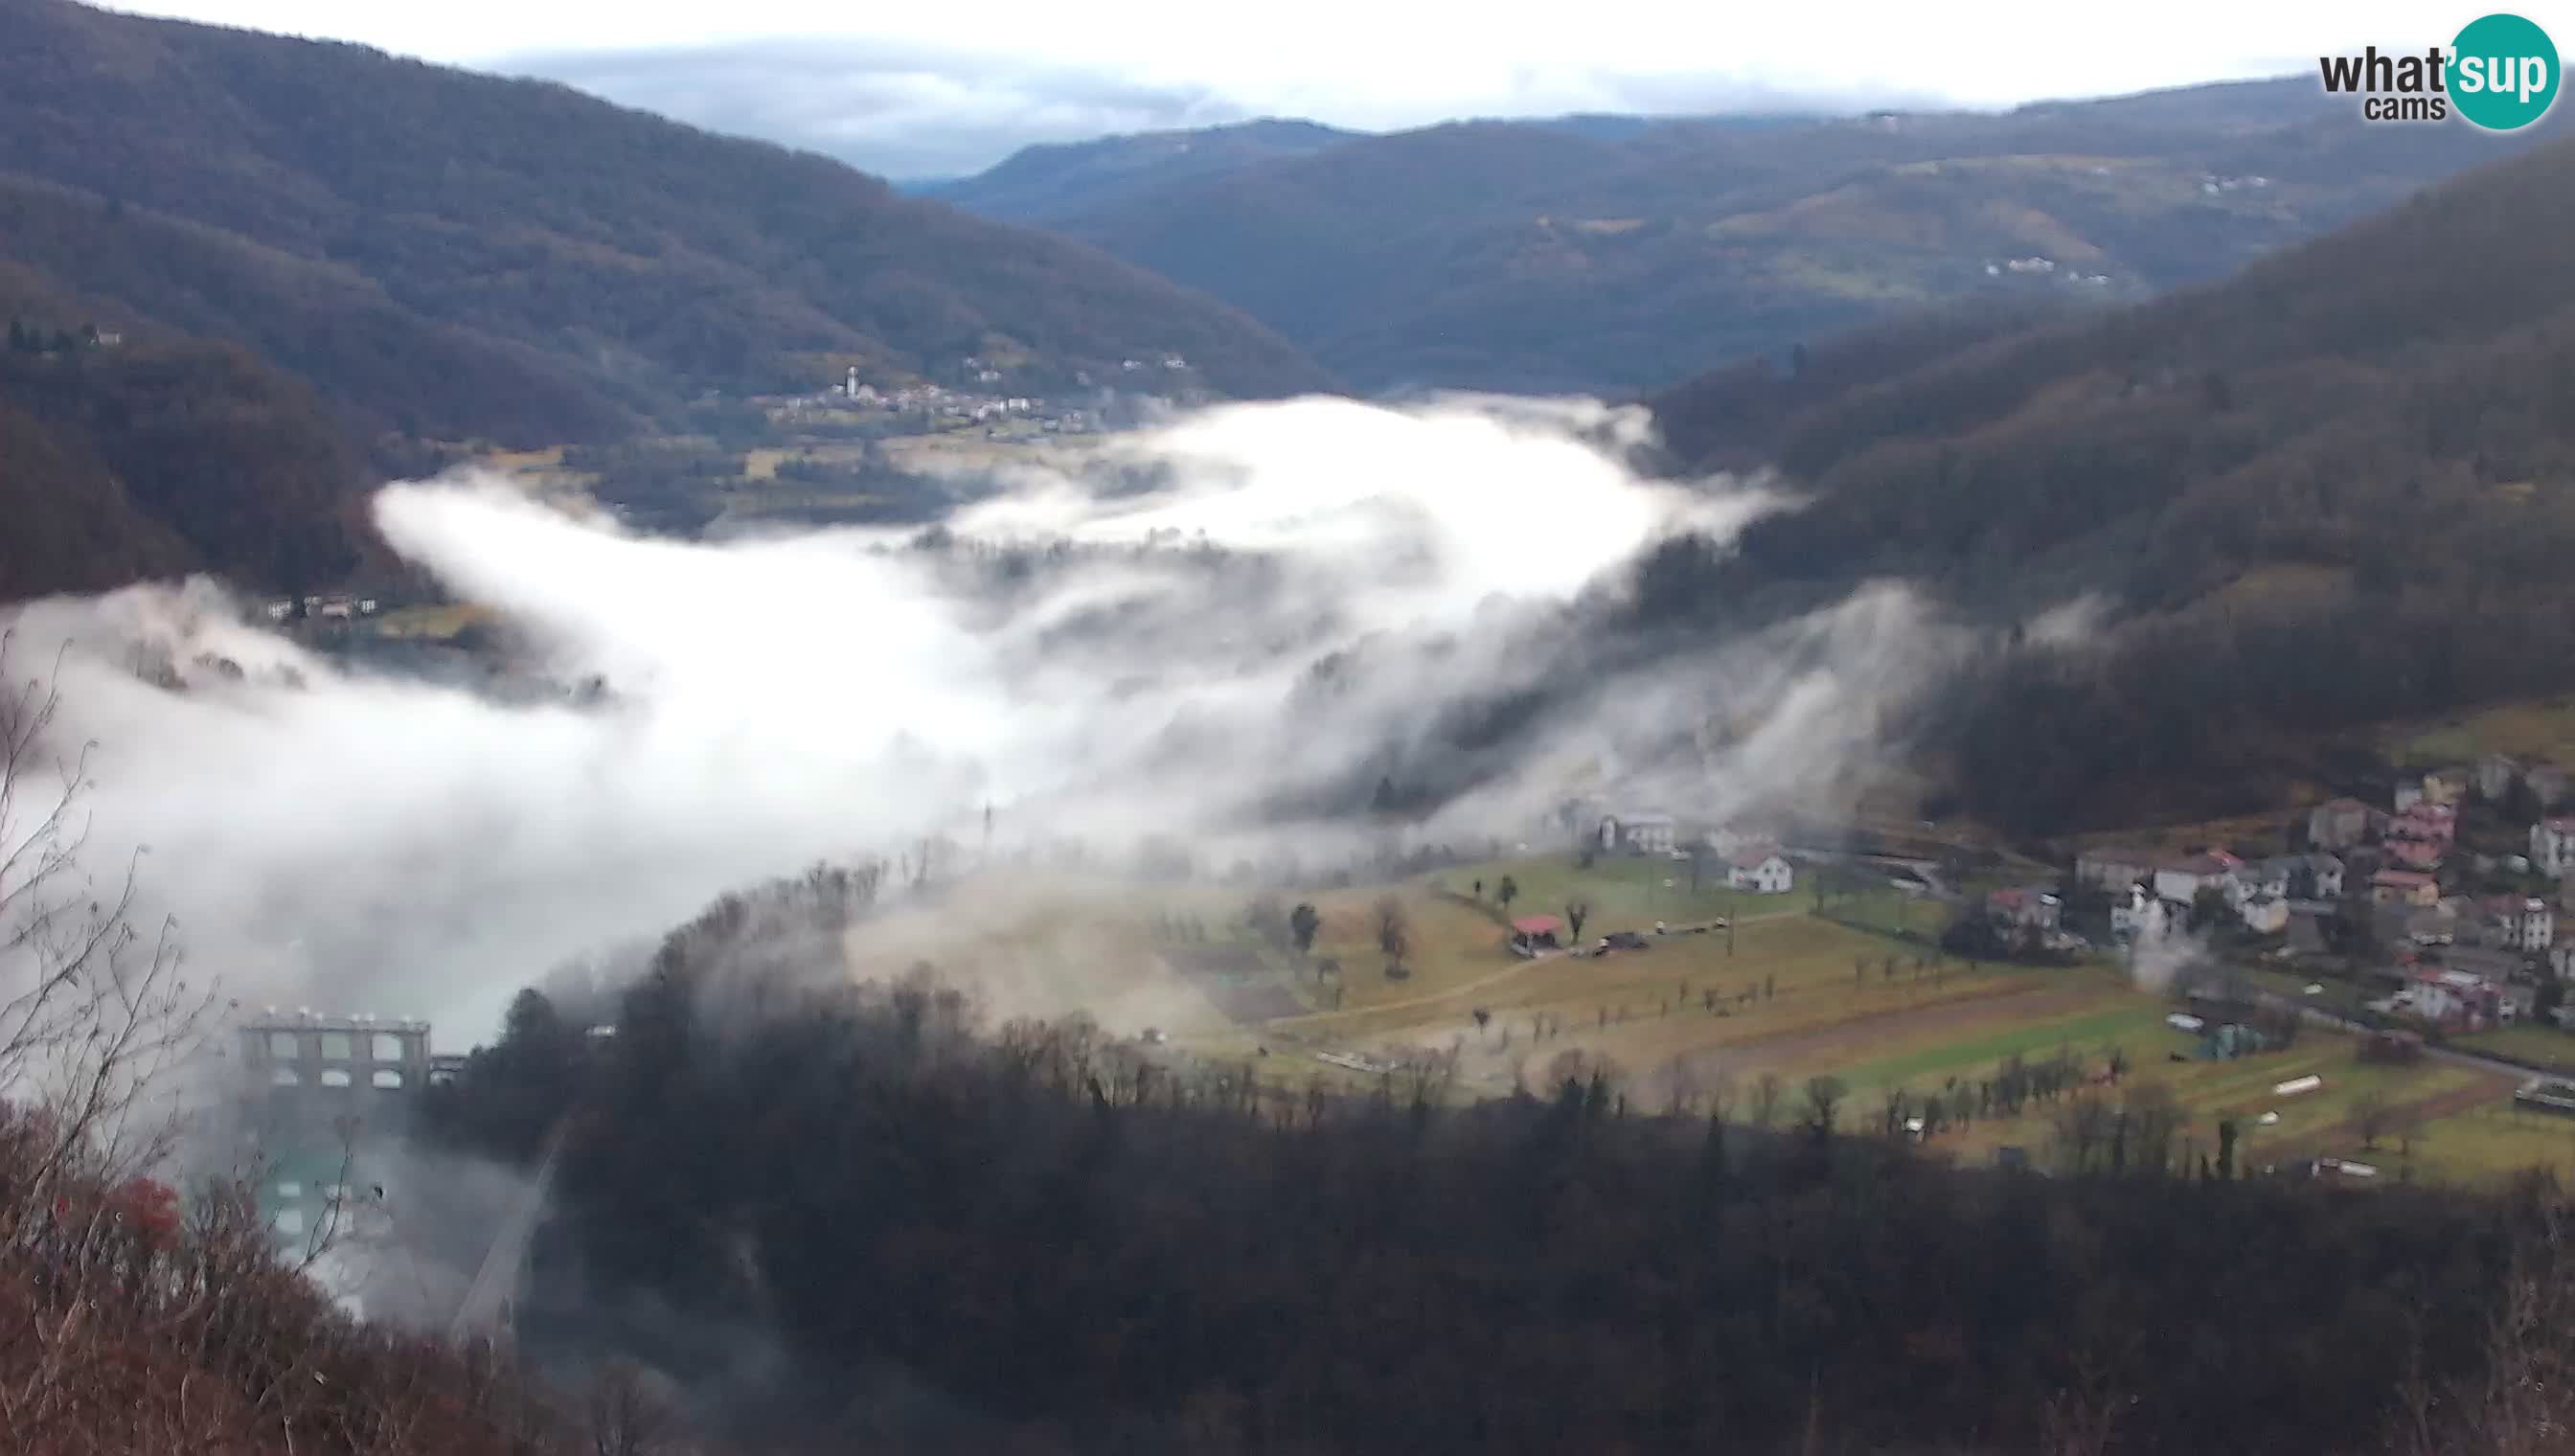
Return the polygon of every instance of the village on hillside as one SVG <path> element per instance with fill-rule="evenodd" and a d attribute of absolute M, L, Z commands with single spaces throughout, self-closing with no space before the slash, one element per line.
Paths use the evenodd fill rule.
<path fill-rule="evenodd" d="M 1199 391 L 1194 370 L 1185 357 L 1169 352 L 1149 360 L 1125 359 L 1116 377 L 1097 381 L 1087 370 L 1075 374 L 1075 388 L 1094 402 L 1086 405 L 1010 392 L 1007 371 L 996 362 L 970 355 L 957 361 L 958 388 L 926 380 L 870 381 L 853 365 L 839 381 L 820 391 L 751 397 L 747 403 L 761 410 L 773 424 L 792 431 L 837 424 L 894 432 L 923 434 L 980 426 L 985 439 L 1023 438 L 1034 435 L 1080 435 L 1104 429 L 1104 403 L 1121 395 L 1185 395 Z"/>
<path fill-rule="evenodd" d="M 2274 853 L 2257 844 L 2205 844 L 2179 854 L 2102 843 L 2081 850 L 2065 886 L 2065 900 L 2099 913 L 2116 943 L 2188 928 L 2261 964 L 2335 972 L 2368 992 L 2368 1008 L 2451 1031 L 2486 1031 L 2538 1016 L 2561 1029 L 2575 1027 L 2575 1010 L 2559 1005 L 2560 985 L 2575 972 L 2575 936 L 2558 937 L 2557 918 L 2575 889 L 2575 815 L 2559 813 L 2575 795 L 2567 769 L 2553 763 L 2526 764 L 2496 752 L 2469 763 L 2401 773 L 2383 805 L 2340 796 L 2288 817 Z"/>

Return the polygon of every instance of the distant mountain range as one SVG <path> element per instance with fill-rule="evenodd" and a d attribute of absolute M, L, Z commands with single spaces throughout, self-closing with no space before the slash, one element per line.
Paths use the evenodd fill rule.
<path fill-rule="evenodd" d="M 707 134 L 553 85 L 449 70 L 360 48 L 113 14 L 57 0 L 6 0 L 0 18 L 11 83 L 0 91 L 0 255 L 24 293 L 68 297 L 104 325 L 238 340 L 307 380 L 334 402 L 390 429 L 535 443 L 598 436 L 673 417 L 696 396 L 814 386 L 854 364 L 874 376 L 952 379 L 974 355 L 1032 391 L 1151 352 L 1185 355 L 1212 390 L 1247 396 L 1325 387 L 1331 379 L 1293 347 L 1231 308 L 1080 246 L 897 195 L 882 182 L 820 157 Z"/>
<path fill-rule="evenodd" d="M 1229 175 L 1266 163 L 1311 156 L 1339 146 L 1382 135 L 1301 120 L 1262 119 L 1242 123 L 1111 136 L 1078 143 L 1032 145 L 983 173 L 963 178 L 930 179 L 897 184 L 906 195 L 937 199 L 997 220 L 1042 225 L 1098 212 L 1175 186 Z M 1607 142 L 1621 142 L 1670 123 L 1672 119 L 1622 114 L 1572 114 L 1550 118 L 1510 119 L 1507 125 Z M 1703 124 L 1749 130 L 1813 124 L 1828 119 L 1819 113 L 1779 113 L 1705 119 Z"/>
<path fill-rule="evenodd" d="M 1170 186 L 1229 174 L 1269 161 L 1309 156 L 1366 134 L 1305 121 L 1267 119 L 1207 128 L 1153 132 L 1025 148 L 986 172 L 967 178 L 907 185 L 903 190 L 1003 221 L 1038 224 L 1114 204 Z"/>
<path fill-rule="evenodd" d="M 1425 386 L 1623 392 L 1654 388 L 1731 354 L 1774 349 L 1943 302 L 2053 295 L 2114 303 L 2225 275 L 2254 258 L 2391 205 L 2422 186 L 2528 144 L 2463 126 L 2376 127 L 2302 77 L 2024 107 L 2011 112 L 1469 122 L 1385 135 L 1350 135 L 1288 121 L 1027 150 L 985 175 L 937 189 L 943 199 L 999 217 L 1040 223 L 1240 306 L 1361 389 Z"/>

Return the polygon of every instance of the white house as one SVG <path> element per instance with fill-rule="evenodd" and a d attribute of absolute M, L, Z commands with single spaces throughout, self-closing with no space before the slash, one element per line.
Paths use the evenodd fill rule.
<path fill-rule="evenodd" d="M 1730 888 L 1766 894 L 1788 893 L 1793 885 L 1793 867 L 1774 845 L 1760 844 L 1739 849 L 1728 858 L 1727 882 Z"/>
<path fill-rule="evenodd" d="M 2545 900 L 2533 898 L 2525 901 L 2520 918 L 2520 936 L 2517 948 L 2527 951 L 2547 950 L 2554 944 L 2554 910 Z"/>
<path fill-rule="evenodd" d="M 2512 1021 L 2519 1009 L 2516 999 L 2488 979 L 2461 970 L 2428 968 L 2415 973 L 2407 987 L 2394 997 L 2398 1004 L 2415 1015 L 2442 1024 L 2492 1025 Z"/>
<path fill-rule="evenodd" d="M 1598 830 L 1599 842 L 1603 849 L 1621 849 L 1641 853 L 1667 853 L 1674 847 L 1677 827 L 1675 820 L 1668 814 L 1640 813 L 1606 815 L 1601 819 Z"/>
<path fill-rule="evenodd" d="M 2112 934 L 2117 937 L 2159 936 L 2169 925 L 2170 912 L 2165 902 L 2149 894 L 2140 886 L 2132 885 L 2125 900 L 2114 903 L 2111 910 Z"/>
<path fill-rule="evenodd" d="M 2575 871 L 2575 817 L 2560 816 L 2544 819 L 2534 824 L 2530 832 L 2530 856 L 2537 871 L 2551 878 L 2561 878 Z"/>
<path fill-rule="evenodd" d="M 2154 889 L 2159 898 L 2190 904 L 2202 888 L 2215 887 L 2227 892 L 2230 903 L 2238 897 L 2240 886 L 2237 874 L 2242 862 L 2223 851 L 2210 851 L 2158 866 L 2154 875 Z"/>
<path fill-rule="evenodd" d="M 2554 942 L 2554 910 L 2544 899 L 2506 895 L 2489 897 L 2482 906 L 2494 941 L 2525 952 L 2546 951 Z"/>
<path fill-rule="evenodd" d="M 2277 934 L 2285 931 L 2289 918 L 2288 901 L 2276 894 L 2262 892 L 2248 895 L 2238 904 L 2238 913 L 2247 927 L 2258 934 Z"/>
<path fill-rule="evenodd" d="M 2236 867 L 2231 876 L 2233 887 L 2229 895 L 2240 908 L 2244 901 L 2259 896 L 2267 896 L 2284 900 L 2291 894 L 2293 873 L 2300 866 L 2294 856 L 2277 856 L 2245 862 Z"/>

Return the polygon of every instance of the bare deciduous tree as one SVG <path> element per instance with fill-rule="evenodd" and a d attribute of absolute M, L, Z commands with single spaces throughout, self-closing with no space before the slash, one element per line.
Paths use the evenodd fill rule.
<path fill-rule="evenodd" d="M 148 937 L 136 927 L 136 864 L 128 863 L 111 889 L 101 890 L 82 858 L 89 827 L 84 804 L 90 744 L 65 755 L 54 740 L 61 698 L 51 679 L 9 683 L 11 636 L 0 632 L 0 1095 L 42 1104 L 55 1146 L 39 1164 L 39 1181 L 57 1176 L 76 1155 L 99 1177 L 130 1176 L 166 1153 L 175 1118 L 149 1118 L 147 1094 L 194 1043 L 213 999 L 183 978 L 174 925 L 165 919 Z"/>
<path fill-rule="evenodd" d="M 1766 1129 L 1774 1123 L 1783 1086 L 1780 1076 L 1775 1071 L 1764 1071 L 1755 1080 L 1751 1096 L 1750 1112 L 1755 1126 Z"/>
<path fill-rule="evenodd" d="M 1829 1075 L 1818 1075 L 1809 1078 L 1805 1084 L 1806 1128 L 1817 1137 L 1829 1137 L 1834 1129 L 1838 1106 L 1846 1095 L 1848 1086 L 1840 1078 Z"/>
<path fill-rule="evenodd" d="M 1378 944 L 1390 968 L 1403 965 L 1410 946 L 1408 917 L 1399 898 L 1388 894 L 1377 901 L 1376 910 Z"/>

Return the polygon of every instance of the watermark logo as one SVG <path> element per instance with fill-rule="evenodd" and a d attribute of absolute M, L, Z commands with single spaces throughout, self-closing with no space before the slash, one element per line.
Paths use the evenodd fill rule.
<path fill-rule="evenodd" d="M 2517 14 L 2497 13 L 2484 16 L 2466 25 L 2447 48 L 2432 46 L 2417 52 L 2383 52 L 2371 45 L 2362 56 L 2320 56 L 2320 70 L 2327 93 L 2360 95 L 2365 120 L 2439 123 L 2454 113 L 2484 130 L 2511 131 L 2530 125 L 2547 112 L 2559 88 L 2559 61 L 2555 46 L 2541 26 Z"/>

